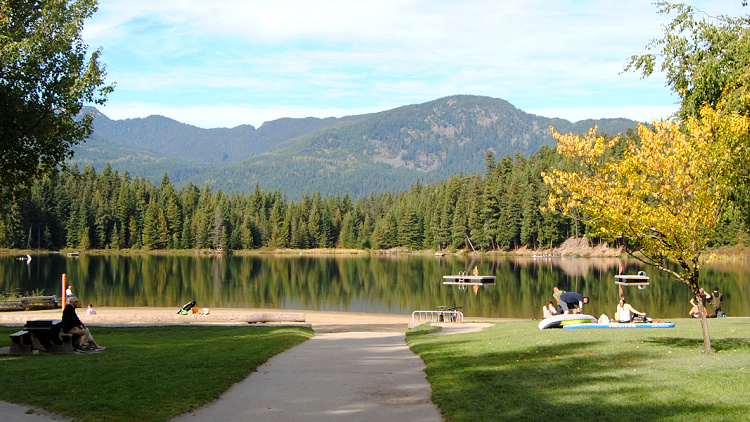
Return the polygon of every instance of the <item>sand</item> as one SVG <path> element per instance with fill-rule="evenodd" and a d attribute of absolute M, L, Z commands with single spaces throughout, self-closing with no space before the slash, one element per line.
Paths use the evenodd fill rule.
<path fill-rule="evenodd" d="M 213 308 L 208 315 L 191 314 L 187 315 L 178 315 L 178 308 L 124 307 L 97 307 L 97 315 L 85 315 L 85 307 L 77 310 L 80 319 L 88 325 L 93 326 L 167 325 L 180 324 L 246 324 L 250 320 L 258 320 L 269 316 L 282 319 L 271 324 L 298 325 L 312 327 L 316 333 L 339 332 L 358 332 L 387 331 L 404 332 L 412 325 L 412 315 L 353 312 L 267 309 L 257 308 Z M 0 312 L 0 325 L 24 325 L 27 320 L 56 319 L 61 318 L 61 309 L 51 310 Z M 501 321 L 501 319 L 477 318 L 466 317 L 466 321 L 491 322 Z"/>

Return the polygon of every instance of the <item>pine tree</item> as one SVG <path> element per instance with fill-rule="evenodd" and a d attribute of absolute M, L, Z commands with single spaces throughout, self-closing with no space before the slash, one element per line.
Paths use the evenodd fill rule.
<path fill-rule="evenodd" d="M 148 250 L 157 249 L 159 248 L 159 221 L 158 217 L 159 209 L 154 198 L 152 198 L 147 208 L 144 219 L 142 239 L 144 248 Z"/>

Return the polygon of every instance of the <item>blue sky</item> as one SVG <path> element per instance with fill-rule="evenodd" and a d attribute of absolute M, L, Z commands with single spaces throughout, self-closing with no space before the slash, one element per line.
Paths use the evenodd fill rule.
<path fill-rule="evenodd" d="M 99 11 L 85 24 L 84 37 L 91 49 L 102 47 L 109 81 L 117 84 L 103 112 L 114 120 L 158 114 L 204 128 L 251 124 L 258 127 L 265 121 L 286 117 L 336 117 L 380 111 L 457 94 L 469 94 L 501 98 L 530 113 L 576 121 L 587 118 L 625 117 L 642 121 L 666 118 L 678 108 L 661 75 L 645 79 L 634 73 L 621 73 L 630 55 L 643 53 L 648 40 L 662 36 L 662 25 L 671 17 L 657 14 L 653 1 L 455 0 L 264 0 L 100 0 Z M 712 15 L 740 15 L 750 13 L 738 0 L 687 2 Z"/>

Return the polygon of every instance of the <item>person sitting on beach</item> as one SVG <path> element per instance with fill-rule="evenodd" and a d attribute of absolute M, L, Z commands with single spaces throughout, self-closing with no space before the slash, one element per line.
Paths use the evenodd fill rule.
<path fill-rule="evenodd" d="M 616 308 L 615 317 L 616 320 L 621 323 L 628 323 L 632 322 L 632 315 L 634 314 L 646 317 L 646 313 L 635 310 L 628 302 L 627 304 L 626 297 L 622 296 Z"/>
<path fill-rule="evenodd" d="M 557 315 L 557 311 L 555 306 L 554 306 L 553 302 L 549 301 L 543 308 L 543 317 L 544 319 Z"/>
<path fill-rule="evenodd" d="M 93 304 L 89 303 L 88 308 L 87 306 L 86 314 L 89 315 L 96 315 L 97 313 L 93 306 Z"/>
<path fill-rule="evenodd" d="M 78 350 L 86 350 L 84 345 L 88 345 L 89 349 L 100 350 L 104 350 L 104 347 L 102 347 L 94 340 L 85 324 L 80 320 L 76 313 L 75 308 L 80 307 L 78 297 L 72 296 L 67 299 L 67 304 L 63 310 L 62 321 L 62 331 L 65 333 L 80 337 L 80 344 L 75 348 Z"/>

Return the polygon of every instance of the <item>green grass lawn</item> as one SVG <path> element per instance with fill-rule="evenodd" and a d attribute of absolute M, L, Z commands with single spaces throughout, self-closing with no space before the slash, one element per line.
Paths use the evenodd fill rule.
<path fill-rule="evenodd" d="M 446 419 L 453 422 L 502 420 L 525 421 L 614 421 L 750 421 L 750 318 L 711 319 L 709 323 L 715 353 L 703 353 L 700 321 L 690 319 L 675 319 L 676 327 L 669 329 L 551 329 L 540 331 L 534 321 L 500 323 L 481 332 L 455 335 L 430 335 L 438 329 L 424 325 L 408 331 L 407 344 L 425 361 L 427 376 L 433 390 L 433 399 Z"/>
<path fill-rule="evenodd" d="M 201 327 L 189 326 L 114 328 L 92 327 L 92 332 L 97 342 L 107 347 L 105 351 L 93 354 L 0 356 L 0 400 L 37 406 L 51 412 L 85 421 L 166 421 L 217 398 L 232 385 L 242 380 L 271 357 L 312 337 L 312 330 L 299 328 L 234 326 Z M 8 334 L 18 331 L 18 327 L 0 327 L 1 346 L 9 344 Z"/>

